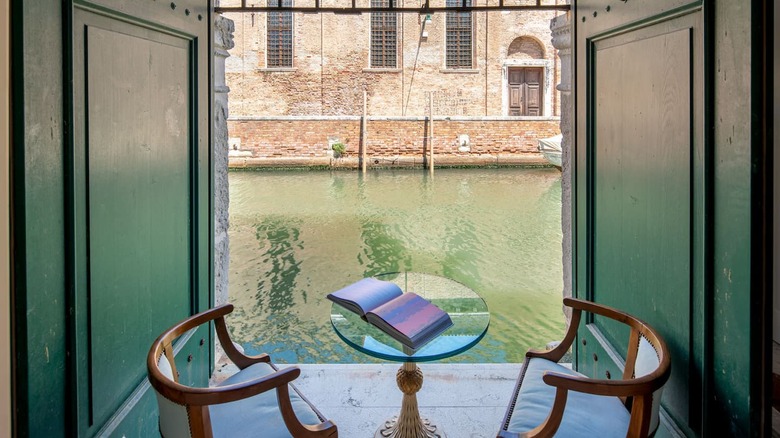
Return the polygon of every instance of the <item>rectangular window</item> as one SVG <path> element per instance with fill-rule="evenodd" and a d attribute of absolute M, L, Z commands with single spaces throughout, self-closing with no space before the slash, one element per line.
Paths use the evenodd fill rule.
<path fill-rule="evenodd" d="M 293 21 L 292 12 L 267 12 L 267 67 L 293 67 L 292 58 L 292 25 Z M 292 7 L 292 0 L 268 0 L 268 7 L 280 6 L 284 7 Z"/>
<path fill-rule="evenodd" d="M 397 68 L 397 13 L 389 12 L 373 12 L 371 15 L 371 31 L 370 68 Z M 390 0 L 371 0 L 371 7 L 390 7 Z"/>
<path fill-rule="evenodd" d="M 472 44 L 473 25 L 471 12 L 447 12 L 446 17 L 446 68 L 451 69 L 469 69 L 473 68 L 472 54 L 473 53 Z M 472 6 L 472 0 L 447 0 L 445 4 L 449 7 Z"/>

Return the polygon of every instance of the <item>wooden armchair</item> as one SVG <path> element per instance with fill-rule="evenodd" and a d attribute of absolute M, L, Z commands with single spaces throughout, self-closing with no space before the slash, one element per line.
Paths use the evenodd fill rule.
<path fill-rule="evenodd" d="M 148 378 L 156 391 L 160 415 L 159 425 L 161 435 L 166 438 L 181 437 L 247 437 L 251 436 L 274 437 L 317 438 L 338 436 L 336 425 L 326 419 L 290 382 L 300 375 L 300 369 L 292 367 L 279 370 L 266 354 L 249 357 L 239 352 L 231 341 L 223 317 L 234 309 L 228 304 L 195 315 L 175 325 L 158 337 L 151 347 L 147 358 Z M 239 372 L 227 379 L 220 386 L 204 388 L 186 386 L 179 383 L 174 358 L 172 344 L 174 340 L 191 329 L 214 320 L 217 335 L 228 357 L 240 368 Z"/>
<path fill-rule="evenodd" d="M 646 437 L 655 433 L 658 427 L 661 392 L 671 373 L 670 355 L 665 343 L 655 330 L 637 318 L 615 309 L 582 300 L 566 298 L 563 303 L 573 309 L 571 323 L 562 343 L 550 351 L 528 351 L 500 430 L 497 437 Z M 630 330 L 626 361 L 622 378 L 613 380 L 588 378 L 557 363 L 569 349 L 576 336 L 583 311 L 607 317 L 629 326 Z"/>

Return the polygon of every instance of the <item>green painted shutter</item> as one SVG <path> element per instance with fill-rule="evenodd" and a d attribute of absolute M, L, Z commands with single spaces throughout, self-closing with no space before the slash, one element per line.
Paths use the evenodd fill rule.
<path fill-rule="evenodd" d="M 153 339 L 173 323 L 207 307 L 209 296 L 209 123 L 209 24 L 208 2 L 178 2 L 175 7 L 147 3 L 140 9 L 135 2 L 113 2 L 112 9 L 77 2 L 73 15 L 74 181 L 76 303 L 75 340 L 79 434 L 146 435 L 157 431 L 156 402 L 146 380 L 145 356 Z M 191 337 L 177 359 L 183 381 L 206 385 L 210 369 L 210 333 L 203 327 Z"/>
<path fill-rule="evenodd" d="M 578 131 L 577 166 L 577 295 L 634 314 L 660 330 L 672 353 L 672 374 L 663 396 L 665 427 L 674 424 L 688 434 L 699 429 L 700 387 L 690 371 L 702 367 L 704 292 L 703 288 L 704 172 L 703 108 L 700 100 L 703 94 L 703 11 L 696 5 L 675 9 L 681 2 L 667 1 L 650 4 L 616 4 L 607 13 L 605 4 L 578 5 L 577 60 Z M 610 321 L 594 318 L 580 331 L 576 363 L 581 371 L 598 378 L 620 376 L 629 333 Z M 589 6 L 598 12 L 585 15 L 580 11 Z"/>
<path fill-rule="evenodd" d="M 760 124 L 751 125 L 751 93 L 761 93 L 762 84 L 751 81 L 751 68 L 761 63 L 751 58 L 751 7 L 761 2 L 660 0 L 651 2 L 576 1 L 574 16 L 576 31 L 576 147 L 574 152 L 575 206 L 575 295 L 622 309 L 647 321 L 661 332 L 671 349 L 672 374 L 663 396 L 662 436 L 673 430 L 688 435 L 746 436 L 758 433 L 762 399 L 760 380 L 765 322 L 761 305 L 765 291 L 751 281 L 762 274 L 750 258 L 760 250 L 757 243 L 760 204 L 753 195 L 760 192 L 761 165 L 752 133 L 758 132 Z M 620 376 L 628 334 L 606 321 L 593 317 L 579 333 L 575 358 L 580 371 L 598 378 Z"/>
<path fill-rule="evenodd" d="M 17 421 L 14 428 L 19 436 L 153 436 L 158 433 L 156 400 L 146 378 L 146 355 L 153 340 L 171 324 L 209 307 L 211 299 L 211 161 L 210 136 L 211 2 L 206 0 L 178 0 L 174 2 L 85 0 L 25 2 L 13 0 L 14 15 L 22 18 L 14 26 L 14 211 L 15 372 Z M 183 382 L 206 385 L 213 360 L 211 331 L 206 327 L 185 336 L 176 359 Z"/>

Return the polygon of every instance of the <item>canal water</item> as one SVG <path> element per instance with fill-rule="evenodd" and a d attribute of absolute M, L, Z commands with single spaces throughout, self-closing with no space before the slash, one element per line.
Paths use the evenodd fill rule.
<path fill-rule="evenodd" d="M 562 339 L 565 324 L 562 312 L 561 190 L 559 170 L 545 168 L 513 169 L 439 169 L 433 177 L 423 170 L 373 170 L 364 175 L 350 171 L 280 171 L 230 172 L 230 255 L 229 296 L 236 309 L 227 321 L 234 339 L 250 354 L 268 352 L 275 361 L 283 363 L 349 363 L 378 362 L 344 345 L 330 326 L 327 294 L 367 276 L 400 271 L 422 272 L 454 279 L 477 292 L 485 299 L 491 314 L 490 328 L 484 339 L 473 349 L 447 361 L 472 363 L 521 362 L 527 349 L 544 347 L 547 342 Z"/>

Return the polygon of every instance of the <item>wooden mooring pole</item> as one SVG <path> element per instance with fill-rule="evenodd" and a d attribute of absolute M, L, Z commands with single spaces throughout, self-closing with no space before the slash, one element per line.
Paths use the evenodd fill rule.
<path fill-rule="evenodd" d="M 429 170 L 432 174 L 434 170 L 434 150 L 433 146 L 434 140 L 433 117 L 433 96 L 434 92 L 432 90 L 429 97 L 429 164 Z"/>
<path fill-rule="evenodd" d="M 361 132 L 361 142 L 362 146 L 361 157 L 361 169 L 363 174 L 366 174 L 367 164 L 367 99 L 367 92 L 368 91 L 364 90 L 363 97 L 363 110 Z"/>

